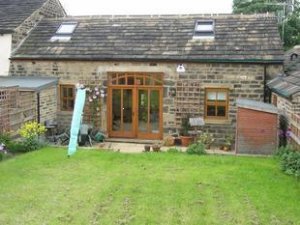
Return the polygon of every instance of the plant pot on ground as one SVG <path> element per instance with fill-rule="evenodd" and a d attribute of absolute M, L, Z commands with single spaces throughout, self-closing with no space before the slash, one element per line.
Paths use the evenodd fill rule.
<path fill-rule="evenodd" d="M 149 145 L 144 145 L 144 151 L 146 152 L 150 152 L 151 146 Z"/>
<path fill-rule="evenodd" d="M 189 118 L 188 116 L 182 119 L 181 128 L 181 137 L 180 135 L 181 140 L 181 144 L 182 146 L 186 146 L 190 145 L 192 141 L 192 137 L 189 136 L 189 131 L 191 127 L 189 123 Z"/>
<path fill-rule="evenodd" d="M 159 144 L 154 144 L 153 143 L 152 148 L 154 152 L 159 152 L 161 147 L 161 145 Z"/>

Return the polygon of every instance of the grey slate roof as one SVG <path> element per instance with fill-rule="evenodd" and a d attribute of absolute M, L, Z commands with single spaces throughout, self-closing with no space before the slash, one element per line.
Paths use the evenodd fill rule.
<path fill-rule="evenodd" d="M 16 51 L 12 58 L 15 59 L 65 59 L 88 60 L 164 60 L 197 61 L 222 61 L 273 62 L 283 63 L 283 50 L 277 27 L 276 17 L 269 15 L 229 15 L 176 15 L 154 16 L 113 16 L 69 17 L 61 19 L 45 19 L 40 22 L 20 48 Z M 195 21 L 198 19 L 213 19 L 215 22 L 215 36 L 214 40 L 205 40 L 193 39 Z M 74 32 L 70 41 L 66 42 L 50 42 L 50 38 L 54 35 L 57 29 L 63 21 L 77 21 L 78 25 Z"/>
<path fill-rule="evenodd" d="M 256 101 L 248 99 L 244 99 L 240 98 L 236 100 L 238 101 L 236 102 L 238 107 L 246 108 L 255 110 L 260 111 L 276 114 L 278 114 L 278 110 L 274 105 L 267 103 Z"/>
<path fill-rule="evenodd" d="M 35 11 L 40 8 L 43 4 L 47 2 L 49 0 L 0 0 L 0 33 L 10 33 L 16 28 L 27 18 Z"/>
<path fill-rule="evenodd" d="M 55 78 L 32 76 L 27 76 L 29 77 L 24 76 L 20 77 L 16 76 L 0 76 L 0 87 L 5 88 L 18 86 L 21 90 L 35 91 L 39 91 L 45 89 L 54 85 L 58 84 L 58 80 L 59 79 Z"/>
<path fill-rule="evenodd" d="M 270 89 L 274 92 L 284 97 L 286 97 L 288 98 L 297 93 L 300 92 L 300 71 L 296 71 L 287 76 L 288 75 L 282 75 L 277 77 L 273 79 L 267 84 Z"/>

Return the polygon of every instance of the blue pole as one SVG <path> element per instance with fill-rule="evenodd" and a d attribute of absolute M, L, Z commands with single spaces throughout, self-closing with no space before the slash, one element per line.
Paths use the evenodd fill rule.
<path fill-rule="evenodd" d="M 78 135 L 80 127 L 81 120 L 83 112 L 83 110 L 85 102 L 86 94 L 86 90 L 84 89 L 77 89 L 76 97 L 75 102 L 73 114 L 72 119 L 70 134 L 70 139 L 68 149 L 68 156 L 70 156 L 74 154 L 76 152 Z"/>

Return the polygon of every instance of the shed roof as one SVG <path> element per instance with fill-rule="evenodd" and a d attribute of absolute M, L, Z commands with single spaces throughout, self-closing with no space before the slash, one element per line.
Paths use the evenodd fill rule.
<path fill-rule="evenodd" d="M 267 103 L 257 101 L 246 99 L 239 98 L 236 102 L 238 107 L 246 108 L 254 110 L 266 112 L 276 114 L 278 114 L 278 110 L 274 105 Z"/>
<path fill-rule="evenodd" d="M 35 11 L 43 6 L 48 0 L 0 0 L 0 33 L 11 33 L 16 28 Z"/>
<path fill-rule="evenodd" d="M 288 98 L 297 93 L 300 92 L 300 71 L 296 71 L 288 75 L 281 75 L 273 79 L 267 84 L 270 89 L 274 92 L 284 97 L 286 97 Z"/>
<path fill-rule="evenodd" d="M 56 19 L 45 19 L 39 23 L 19 49 L 13 54 L 12 59 L 59 59 L 82 60 L 165 60 L 214 62 L 218 61 L 227 62 L 270 62 L 283 63 L 283 50 L 277 26 L 276 18 L 272 15 L 263 14 L 257 15 L 236 15 L 228 14 L 226 15 L 154 15 L 143 16 L 139 15 L 131 16 L 105 16 L 71 17 Z M 214 38 L 206 39 L 193 38 L 196 20 L 213 20 L 215 25 Z M 70 40 L 65 42 L 49 41 L 55 34 L 62 22 L 77 22 L 78 24 Z"/>
<path fill-rule="evenodd" d="M 39 91 L 45 89 L 54 85 L 58 84 L 58 79 L 56 78 L 43 77 L 27 76 L 17 77 L 19 76 L 0 76 L 0 88 L 5 88 L 18 86 L 21 90 L 35 91 Z"/>

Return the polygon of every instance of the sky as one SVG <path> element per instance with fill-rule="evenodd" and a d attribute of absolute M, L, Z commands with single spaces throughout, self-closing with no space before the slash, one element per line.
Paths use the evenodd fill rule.
<path fill-rule="evenodd" d="M 231 13 L 232 9 L 232 0 L 185 0 L 181 1 L 171 0 L 150 0 L 146 1 L 140 0 L 109 0 L 105 1 L 101 0 L 60 0 L 63 6 L 69 15 L 122 15 L 145 14 L 191 14 L 214 13 Z"/>

